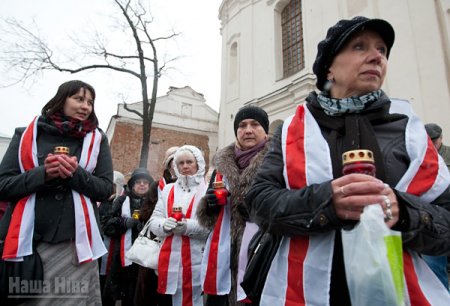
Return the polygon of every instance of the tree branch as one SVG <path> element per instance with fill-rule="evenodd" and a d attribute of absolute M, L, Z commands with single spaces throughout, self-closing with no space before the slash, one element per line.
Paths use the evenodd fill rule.
<path fill-rule="evenodd" d="M 124 109 L 139 116 L 142 119 L 144 119 L 143 115 L 139 112 L 133 109 L 128 108 L 128 104 L 124 102 Z"/>

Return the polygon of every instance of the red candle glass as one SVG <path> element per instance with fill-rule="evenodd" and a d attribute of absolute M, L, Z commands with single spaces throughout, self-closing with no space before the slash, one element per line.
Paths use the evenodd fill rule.
<path fill-rule="evenodd" d="M 182 220 L 184 216 L 182 212 L 182 207 L 173 207 L 172 210 L 172 217 L 178 221 L 182 221 Z"/>
<path fill-rule="evenodd" d="M 343 174 L 345 175 L 353 173 L 359 173 L 374 176 L 376 175 L 376 168 L 374 162 L 374 157 L 372 151 L 368 150 L 359 149 L 345 152 L 342 156 L 343 164 Z"/>
<path fill-rule="evenodd" d="M 216 196 L 218 201 L 217 202 L 218 205 L 226 205 L 229 192 L 228 191 L 225 187 L 225 185 L 223 181 L 219 181 L 213 183 L 214 192 Z"/>

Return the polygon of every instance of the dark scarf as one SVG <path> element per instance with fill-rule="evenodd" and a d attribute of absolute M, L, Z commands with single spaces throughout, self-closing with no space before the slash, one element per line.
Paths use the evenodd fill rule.
<path fill-rule="evenodd" d="M 60 112 L 57 112 L 47 117 L 62 134 L 71 136 L 77 138 L 85 138 L 86 134 L 94 130 L 98 126 L 89 119 L 83 121 L 73 118 L 66 116 Z"/>
<path fill-rule="evenodd" d="M 372 151 L 374 155 L 376 168 L 376 177 L 384 181 L 385 179 L 385 170 L 383 158 L 374 131 L 374 126 L 403 119 L 406 115 L 396 114 L 389 114 L 390 104 L 389 98 L 382 91 L 378 99 L 369 104 L 366 104 L 364 110 L 358 113 L 347 113 L 342 116 L 330 116 L 325 113 L 321 105 L 317 100 L 317 93 L 311 93 L 307 98 L 307 106 L 320 126 L 326 129 L 330 132 L 326 137 L 330 147 L 330 151 L 333 167 L 334 178 L 342 176 L 342 153 L 349 150 L 362 149 L 367 149 Z M 342 148 L 338 148 L 338 139 L 342 139 Z"/>
<path fill-rule="evenodd" d="M 264 148 L 268 140 L 267 138 L 266 140 L 262 141 L 258 144 L 252 148 L 244 151 L 239 148 L 239 147 L 235 146 L 234 153 L 235 151 L 235 159 L 239 169 L 241 173 L 243 171 L 242 170 L 249 166 L 251 159 Z"/>

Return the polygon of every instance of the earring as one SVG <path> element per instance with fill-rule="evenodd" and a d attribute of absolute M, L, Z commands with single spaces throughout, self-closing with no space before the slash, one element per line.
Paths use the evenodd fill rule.
<path fill-rule="evenodd" d="M 334 79 L 330 80 L 328 80 L 325 82 L 323 87 L 324 91 L 329 92 L 334 81 Z"/>

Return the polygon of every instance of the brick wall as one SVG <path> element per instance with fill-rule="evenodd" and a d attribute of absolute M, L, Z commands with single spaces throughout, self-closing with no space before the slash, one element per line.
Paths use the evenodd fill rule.
<path fill-rule="evenodd" d="M 152 176 L 156 180 L 162 176 L 163 167 L 162 163 L 164 159 L 165 150 L 173 146 L 181 146 L 185 144 L 193 145 L 202 150 L 208 167 L 209 154 L 210 150 L 208 146 L 208 136 L 200 135 L 192 133 L 176 131 L 158 128 L 153 127 L 151 133 L 151 141 L 150 150 L 147 168 Z M 112 139 L 110 144 L 114 170 L 120 171 L 125 177 L 127 181 L 131 173 L 134 169 L 138 167 L 141 148 L 142 129 L 141 125 L 127 122 L 117 121 Z"/>

